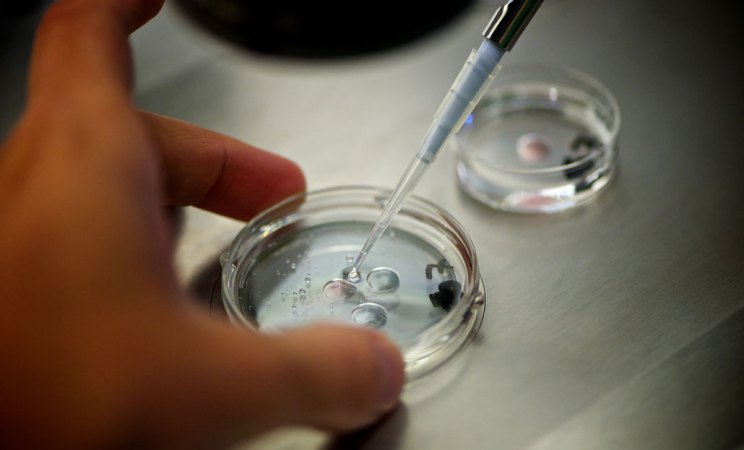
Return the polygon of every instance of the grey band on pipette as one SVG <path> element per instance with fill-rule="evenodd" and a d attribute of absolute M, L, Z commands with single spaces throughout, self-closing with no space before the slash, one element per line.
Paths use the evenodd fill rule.
<path fill-rule="evenodd" d="M 489 23 L 483 31 L 483 35 L 497 44 L 498 46 L 507 51 L 511 51 L 522 32 L 534 15 L 543 0 L 509 0 L 495 12 Z"/>

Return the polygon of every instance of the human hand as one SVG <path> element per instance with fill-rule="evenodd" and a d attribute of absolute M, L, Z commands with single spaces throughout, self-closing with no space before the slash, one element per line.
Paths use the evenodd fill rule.
<path fill-rule="evenodd" d="M 120 447 L 215 448 L 284 424 L 305 424 L 331 430 L 348 430 L 371 422 L 396 405 L 403 383 L 403 364 L 396 348 L 380 334 L 370 330 L 325 325 L 271 337 L 210 319 L 190 302 L 177 281 L 173 263 L 173 241 L 162 204 L 193 205 L 245 220 L 269 205 L 304 188 L 304 177 L 291 162 L 218 134 L 171 119 L 137 111 L 130 100 L 131 74 L 127 35 L 155 15 L 163 0 L 61 0 L 51 7 L 38 30 L 32 61 L 27 106 L 16 128 L 0 152 L 0 407 L 0 448 L 115 448 Z"/>

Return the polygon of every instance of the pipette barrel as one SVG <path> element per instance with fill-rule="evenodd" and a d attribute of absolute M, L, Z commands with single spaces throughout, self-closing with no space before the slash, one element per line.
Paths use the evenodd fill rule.
<path fill-rule="evenodd" d="M 445 144 L 449 137 L 459 129 L 477 104 L 495 76 L 495 70 L 505 51 L 488 39 L 484 39 L 479 48 L 471 53 L 449 90 L 435 115 L 432 125 L 426 134 L 422 146 L 416 157 L 427 163 L 432 161 Z"/>

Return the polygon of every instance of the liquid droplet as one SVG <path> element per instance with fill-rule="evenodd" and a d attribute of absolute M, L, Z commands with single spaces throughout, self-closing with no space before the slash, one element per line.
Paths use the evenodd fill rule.
<path fill-rule="evenodd" d="M 325 296 L 332 301 L 343 301 L 348 300 L 354 296 L 357 292 L 357 287 L 350 282 L 344 279 L 334 279 L 325 284 L 323 289 Z"/>
<path fill-rule="evenodd" d="M 387 318 L 387 312 L 385 308 L 375 303 L 363 303 L 354 308 L 351 313 L 353 321 L 358 325 L 364 326 L 377 329 L 382 327 L 386 324 Z"/>
<path fill-rule="evenodd" d="M 367 277 L 367 283 L 374 292 L 381 293 L 387 293 L 397 290 L 400 284 L 400 279 L 398 273 L 392 269 L 384 267 L 379 267 L 370 271 Z"/>
<path fill-rule="evenodd" d="M 344 279 L 349 281 L 353 283 L 358 283 L 361 279 L 361 275 L 358 269 L 352 266 L 348 266 L 342 270 L 342 274 Z"/>

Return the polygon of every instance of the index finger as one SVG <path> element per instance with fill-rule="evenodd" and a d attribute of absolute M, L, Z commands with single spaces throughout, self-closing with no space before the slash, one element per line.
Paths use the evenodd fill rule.
<path fill-rule="evenodd" d="M 92 91 L 97 95 L 118 96 L 127 100 L 131 86 L 131 59 L 128 43 L 129 34 L 154 16 L 162 6 L 164 0 L 61 0 L 50 7 L 38 29 L 34 47 L 29 78 L 29 101 L 33 103 L 37 99 L 58 99 L 62 96 L 69 95 L 68 101 L 78 97 L 81 92 Z"/>

